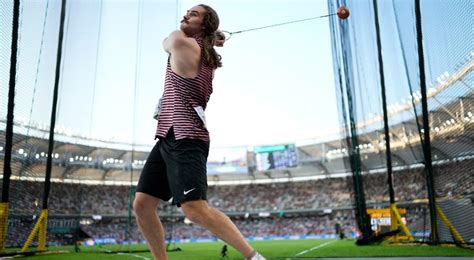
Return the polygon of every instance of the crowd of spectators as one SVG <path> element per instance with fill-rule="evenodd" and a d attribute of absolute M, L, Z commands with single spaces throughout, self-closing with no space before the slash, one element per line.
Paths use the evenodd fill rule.
<path fill-rule="evenodd" d="M 346 230 L 355 231 L 355 223 L 352 210 L 353 200 L 353 176 L 333 178 L 326 178 L 312 181 L 226 186 L 210 186 L 208 190 L 208 200 L 210 205 L 229 213 L 239 212 L 238 218 L 234 219 L 236 224 L 246 236 L 274 236 L 332 234 L 336 223 L 341 223 Z M 102 220 L 80 225 L 81 230 L 92 237 L 111 237 L 119 241 L 128 238 L 139 241 L 141 237 L 132 216 L 132 222 L 123 221 L 131 209 L 130 196 L 133 192 L 134 186 L 89 185 L 81 184 L 52 183 L 49 199 L 49 215 L 57 217 L 74 216 L 78 219 L 95 215 L 101 216 Z M 24 240 L 31 227 L 31 223 L 41 211 L 44 182 L 12 181 L 10 193 L 10 215 L 29 218 L 31 222 L 9 222 L 10 227 L 7 240 L 12 245 Z M 443 165 L 434 165 L 435 189 L 438 197 L 451 198 L 461 198 L 471 196 L 474 192 L 474 182 L 472 175 L 474 160 L 466 160 Z M 427 197 L 424 167 L 393 171 L 393 180 L 396 202 L 413 202 Z M 366 201 L 369 205 L 373 204 L 378 205 L 389 201 L 386 172 L 362 174 Z M 166 218 L 164 222 L 168 227 L 173 226 L 172 235 L 180 239 L 213 238 L 206 230 Z M 426 216 L 426 208 L 416 207 L 407 214 L 408 223 L 418 229 L 425 228 L 426 222 L 421 216 Z M 289 216 L 276 214 L 280 212 L 299 211 L 310 212 L 310 216 L 299 213 Z M 52 240 L 62 244 L 69 239 L 63 236 L 51 236 Z M 270 217 L 251 217 L 257 212 L 272 212 Z M 164 203 L 161 212 L 169 212 L 171 208 Z M 332 212 L 320 215 L 325 209 L 332 209 Z M 250 217 L 243 217 L 246 213 L 250 213 Z"/>
<path fill-rule="evenodd" d="M 232 218 L 236 225 L 246 237 L 270 237 L 328 235 L 335 234 L 335 224 L 338 223 L 342 225 L 347 233 L 355 232 L 355 222 L 350 209 L 333 213 L 321 215 L 291 216 L 248 217 L 242 217 Z M 140 241 L 144 239 L 139 232 L 134 220 L 128 222 L 124 219 L 107 219 L 109 220 L 97 221 L 90 225 L 86 225 L 81 228 L 91 237 L 112 238 L 121 241 L 128 239 L 135 241 Z M 207 230 L 199 226 L 183 221 L 183 218 L 167 218 L 162 221 L 167 235 L 167 239 L 216 239 L 214 235 Z"/>

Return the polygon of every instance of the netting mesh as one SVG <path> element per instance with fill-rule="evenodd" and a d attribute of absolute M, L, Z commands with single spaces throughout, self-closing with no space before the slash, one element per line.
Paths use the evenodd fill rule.
<path fill-rule="evenodd" d="M 452 241 L 451 232 L 448 228 L 450 224 L 458 231 L 465 242 L 471 242 L 474 235 L 474 222 L 463 217 L 473 214 L 472 201 L 474 189 L 474 179 L 472 175 L 474 150 L 473 111 L 474 48 L 473 39 L 473 15 L 472 11 L 474 6 L 472 1 L 433 1 L 437 6 L 436 10 L 431 3 L 423 3 L 422 7 L 424 22 L 425 56 L 427 61 L 427 81 L 433 94 L 428 103 L 430 110 L 432 141 L 432 158 L 436 165 L 434 168 L 435 188 L 437 200 L 439 206 L 451 223 L 447 223 L 438 217 L 441 241 Z"/>
<path fill-rule="evenodd" d="M 41 212 L 43 204 L 44 185 L 42 185 L 45 176 L 47 147 L 44 141 L 40 141 L 35 137 L 46 137 L 46 125 L 36 127 L 34 118 L 40 115 L 46 119 L 51 113 L 51 104 L 54 81 L 55 54 L 57 49 L 58 19 L 59 12 L 58 3 L 40 2 L 27 2 L 20 5 L 16 79 L 14 117 L 14 130 L 11 167 L 12 175 L 9 190 L 9 211 L 8 230 L 6 239 L 8 247 L 20 247 L 26 240 Z M 2 85 L 2 97 L 7 96 L 8 88 L 8 80 L 11 50 L 11 36 L 13 13 L 13 1 L 2 1 L 2 11 L 9 12 L 2 15 L 2 20 L 7 17 L 8 21 L 2 22 L 1 30 L 2 40 L 1 44 L 2 60 Z M 3 128 L 5 127 L 7 110 L 6 106 L 2 105 L 1 114 Z M 2 147 L 5 140 L 4 132 L 2 132 Z M 1 100 L 6 103 L 6 98 Z M 9 61 L 5 65 L 3 61 Z M 45 131 L 38 131 L 38 128 Z"/>
<path fill-rule="evenodd" d="M 71 2 L 67 6 L 61 74 L 59 105 L 56 130 L 60 137 L 54 143 L 52 178 L 71 181 L 77 183 L 52 183 L 49 199 L 48 244 L 70 245 L 89 237 L 111 238 L 115 241 L 143 240 L 132 217 L 130 205 L 134 190 L 132 186 L 84 185 L 88 181 L 116 181 L 135 183 L 142 163 L 148 153 L 135 151 L 129 144 L 133 142 L 134 113 L 145 114 L 149 112 L 131 109 L 131 97 L 136 89 L 115 87 L 110 96 L 95 94 L 111 91 L 105 82 L 113 76 L 133 87 L 139 80 L 140 69 L 136 65 L 136 59 L 151 59 L 155 57 L 140 57 L 139 46 L 120 46 L 120 39 L 136 37 L 141 6 L 124 2 L 105 2 L 105 13 L 101 2 Z M 310 234 L 330 233 L 327 219 L 334 218 L 352 230 L 353 217 L 348 200 L 350 190 L 353 197 L 363 192 L 366 196 L 361 198 L 370 207 L 387 207 L 389 199 L 386 170 L 387 165 L 377 49 L 373 0 L 355 0 L 339 1 L 329 0 L 329 13 L 334 13 L 340 5 L 348 5 L 352 14 L 346 22 L 331 18 L 332 38 L 341 122 L 346 128 L 342 138 L 325 143 L 312 145 L 308 149 L 318 150 L 318 155 L 307 153 L 308 165 L 317 164 L 324 174 L 344 173 L 355 169 L 360 175 L 361 184 L 349 177 L 320 180 L 306 183 L 210 188 L 209 202 L 220 209 L 240 213 L 254 210 L 281 211 L 281 215 L 272 219 L 243 219 L 237 222 L 248 235 L 259 227 L 279 235 L 286 235 L 282 229 L 287 223 L 299 225 Z M 465 242 L 472 242 L 474 235 L 472 216 L 473 177 L 473 83 L 472 0 L 457 1 L 425 0 L 421 5 L 423 26 L 429 114 L 435 188 L 438 205 L 449 222 L 438 217 L 441 242 L 453 242 L 453 227 Z M 57 52 L 60 6 L 59 1 L 22 1 L 20 19 L 12 164 L 13 173 L 10 188 L 7 248 L 15 251 L 24 244 L 42 209 L 49 126 Z M 395 200 L 399 206 L 407 209 L 406 221 L 415 238 L 427 240 L 431 229 L 422 144 L 423 134 L 414 1 L 393 1 L 378 1 L 389 126 Z M 9 78 L 13 9 L 13 1 L 0 1 L 0 126 L 5 129 Z M 94 127 L 110 120 L 124 120 L 133 124 L 122 124 L 129 142 L 118 149 L 106 142 L 99 142 Z M 181 237 L 200 237 L 202 230 L 193 231 L 183 224 L 182 215 L 179 220 L 164 218 L 165 227 Z M 312 211 L 327 209 L 337 209 L 324 217 L 285 216 L 284 209 Z M 98 108 L 98 103 L 104 103 L 111 97 L 122 106 L 116 106 L 117 112 Z M 125 19 L 136 22 L 125 28 L 117 28 L 113 19 Z M 117 71 L 111 71 L 102 64 L 103 58 L 117 63 Z M 0 132 L 0 156 L 4 159 L 5 132 Z M 107 9 L 123 11 L 123 17 L 107 17 Z M 66 119 L 78 113 L 89 115 L 80 117 L 71 126 Z M 80 135 L 71 128 L 79 126 L 88 134 Z M 157 6 L 173 9 L 175 4 L 170 2 Z M 165 207 L 160 209 L 165 214 L 175 214 Z M 119 35 L 113 39 L 103 36 L 111 33 Z M 317 193 L 328 187 L 332 193 Z M 358 192 L 352 192 L 357 185 L 364 189 Z M 144 46 L 152 45 L 156 41 L 148 40 Z M 281 223 L 272 228 L 272 220 Z M 251 191 L 258 196 L 246 196 Z M 86 98 L 77 101 L 77 95 Z M 119 245 L 116 250 L 126 250 Z"/>
<path fill-rule="evenodd" d="M 364 189 L 367 204 L 381 205 L 388 202 L 389 198 L 386 169 L 386 151 L 381 96 L 381 80 L 379 69 L 383 64 L 383 70 L 389 127 L 394 190 L 397 203 L 408 202 L 408 221 L 413 233 L 425 239 L 430 228 L 427 206 L 427 192 L 423 150 L 423 127 L 415 11 L 415 1 L 378 1 L 379 21 L 374 21 L 374 1 L 330 1 L 330 11 L 334 12 L 340 4 L 349 6 L 352 15 L 345 21 L 339 21 L 335 17 L 332 22 L 332 36 L 335 41 L 333 48 L 340 109 L 341 123 L 346 126 L 346 136 L 351 138 L 350 123 L 357 124 L 357 144 L 351 143 L 343 148 L 349 151 L 351 147 L 360 153 L 361 165 L 364 175 Z M 473 1 L 421 1 L 421 19 L 423 34 L 428 111 L 435 189 L 438 204 L 451 224 L 438 217 L 441 242 L 456 242 L 452 235 L 453 227 L 460 233 L 464 242 L 469 242 L 474 235 L 472 230 L 473 222 L 459 216 L 473 214 L 471 202 L 473 185 L 472 170 L 473 141 L 472 94 L 473 65 L 472 16 Z M 380 26 L 382 65 L 377 59 L 378 53 L 375 22 Z"/>
<path fill-rule="evenodd" d="M 111 114 L 108 110 L 97 111 L 97 104 L 106 102 L 95 97 L 96 93 L 105 90 L 96 88 L 97 81 L 107 80 L 107 68 L 100 66 L 101 58 L 128 59 L 120 69 L 128 70 L 135 67 L 136 46 L 123 49 L 115 48 L 118 53 L 107 53 L 107 49 L 101 47 L 101 19 L 109 19 L 107 31 L 121 31 L 121 37 L 135 37 L 139 18 L 137 6 L 143 9 L 143 5 L 131 3 L 109 3 L 108 8 L 124 10 L 137 9 L 137 12 L 125 12 L 123 17 L 102 17 L 102 1 L 85 3 L 71 1 L 64 7 L 66 11 L 59 83 L 59 93 L 52 158 L 51 185 L 48 201 L 47 245 L 73 245 L 95 234 L 88 232 L 87 226 L 92 224 L 91 215 L 97 215 L 99 219 L 119 215 L 123 228 L 114 239 L 127 241 L 138 232 L 131 215 L 131 203 L 134 193 L 133 183 L 138 180 L 138 173 L 147 153 L 135 151 L 131 140 L 127 144 L 111 142 L 93 128 L 112 114 L 134 123 L 134 108 L 129 110 L 130 96 L 134 96 L 134 81 L 128 74 L 113 75 L 129 82 L 127 89 L 114 89 L 125 94 L 114 99 L 127 105 Z M 6 235 L 7 252 L 18 251 L 25 243 L 40 215 L 43 205 L 50 124 L 58 53 L 58 39 L 60 25 L 61 1 L 27 1 L 20 4 L 16 86 L 15 95 L 13 148 L 11 161 L 12 175 L 9 190 L 9 200 L 8 231 Z M 3 129 L 6 125 L 11 47 L 12 37 L 13 1 L 1 1 L 0 46 L 1 64 L 0 68 L 1 94 L 0 123 Z M 121 181 L 123 185 L 103 187 L 99 186 L 88 187 L 87 181 L 115 181 Z M 129 19 L 137 22 L 127 30 L 115 26 L 112 19 Z M 124 124 L 125 139 L 132 140 L 134 124 Z M 5 133 L 2 129 L 0 143 L 2 159 L 5 143 Z M 110 191 L 111 196 L 107 196 L 105 201 L 96 196 L 102 193 L 101 189 Z M 35 250 L 38 243 L 37 234 L 28 250 Z M 72 125 L 70 119 L 79 113 L 87 116 L 78 116 Z M 72 184 L 59 183 L 65 180 Z M 106 100 L 111 97 L 102 95 Z"/>

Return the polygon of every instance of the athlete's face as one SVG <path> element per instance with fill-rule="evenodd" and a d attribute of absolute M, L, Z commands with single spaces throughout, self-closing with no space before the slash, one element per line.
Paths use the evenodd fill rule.
<path fill-rule="evenodd" d="M 181 21 L 180 29 L 188 36 L 192 36 L 201 33 L 203 29 L 203 20 L 205 13 L 206 15 L 206 11 L 203 7 L 199 6 L 195 6 L 188 10 L 186 14 L 187 15 L 184 15 L 182 20 Z"/>

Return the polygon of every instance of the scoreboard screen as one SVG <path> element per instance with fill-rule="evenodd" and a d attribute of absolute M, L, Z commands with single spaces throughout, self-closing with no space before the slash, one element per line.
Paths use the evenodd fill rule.
<path fill-rule="evenodd" d="M 294 144 L 288 144 L 286 145 L 258 146 L 254 148 L 255 161 L 256 171 L 262 171 L 276 169 L 281 169 L 292 168 L 297 166 L 297 162 L 296 149 Z"/>

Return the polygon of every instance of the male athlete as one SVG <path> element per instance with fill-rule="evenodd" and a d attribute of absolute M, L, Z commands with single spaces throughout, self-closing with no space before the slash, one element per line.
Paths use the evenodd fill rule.
<path fill-rule="evenodd" d="M 181 23 L 180 29 L 171 33 L 163 42 L 163 47 L 169 54 L 164 91 L 154 116 L 158 121 L 156 136 L 159 140 L 150 153 L 140 177 L 133 207 L 135 212 L 138 225 L 148 244 L 154 258 L 159 260 L 168 259 L 166 253 L 164 231 L 157 213 L 160 200 L 167 201 L 171 199 L 173 205 L 181 206 L 186 217 L 195 223 L 202 226 L 233 247 L 249 260 L 262 260 L 266 259 L 251 247 L 237 228 L 228 217 L 216 209 L 209 207 L 206 196 L 207 186 L 206 166 L 210 140 L 204 112 L 212 91 L 212 82 L 215 70 L 222 66 L 220 55 L 214 50 L 214 46 L 223 46 L 224 40 L 218 31 L 219 21 L 218 15 L 211 7 L 204 5 L 197 5 L 188 10 Z"/>

